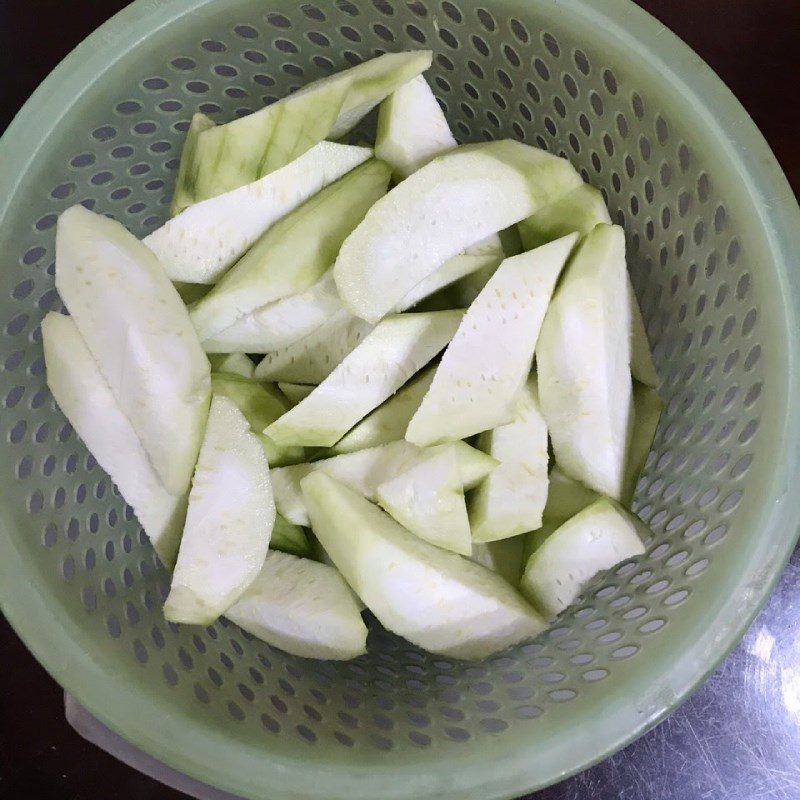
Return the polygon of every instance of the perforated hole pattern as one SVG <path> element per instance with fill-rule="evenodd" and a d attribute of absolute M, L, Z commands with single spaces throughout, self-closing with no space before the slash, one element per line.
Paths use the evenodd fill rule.
<path fill-rule="evenodd" d="M 684 134 L 680 113 L 668 113 L 624 70 L 529 5 L 525 17 L 510 18 L 461 0 L 360 1 L 288 6 L 282 12 L 264 12 L 262 4 L 241 4 L 242 12 L 200 32 L 188 25 L 171 31 L 160 62 L 133 54 L 126 64 L 126 81 L 96 89 L 91 103 L 79 103 L 54 132 L 67 159 L 37 161 L 17 195 L 17 211 L 5 235 L 5 312 L 0 337 L 0 434 L 12 454 L 13 474 L 4 475 L 27 547 L 45 582 L 57 583 L 63 604 L 120 664 L 157 688 L 164 708 L 178 716 L 188 704 L 214 724 L 230 725 L 262 747 L 307 752 L 322 743 L 380 760 L 384 751 L 463 746 L 521 728 L 532 733 L 543 718 L 583 699 L 648 649 L 678 615 L 693 614 L 693 591 L 710 569 L 748 492 L 748 470 L 757 457 L 764 388 L 757 280 L 733 211 L 704 164 L 714 161 Z M 602 579 L 539 640 L 484 663 L 459 663 L 425 653 L 372 626 L 369 656 L 340 665 L 295 659 L 252 638 L 224 619 L 205 629 L 167 625 L 160 611 L 169 581 L 125 503 L 55 406 L 45 384 L 39 322 L 46 311 L 62 307 L 54 288 L 54 226 L 58 213 L 76 202 L 119 219 L 140 236 L 165 220 L 185 130 L 192 113 L 201 110 L 220 122 L 248 113 L 310 81 L 383 51 L 427 46 L 436 52 L 428 78 L 455 133 L 463 142 L 512 137 L 570 158 L 586 180 L 601 188 L 616 221 L 625 227 L 632 278 L 641 302 L 667 405 L 634 505 L 654 531 L 645 555 Z"/>

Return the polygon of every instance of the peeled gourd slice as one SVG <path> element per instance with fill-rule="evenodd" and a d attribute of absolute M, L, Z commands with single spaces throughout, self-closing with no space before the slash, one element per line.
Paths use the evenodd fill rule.
<path fill-rule="evenodd" d="M 59 217 L 56 238 L 56 286 L 86 344 L 124 414 L 128 417 L 166 490 L 179 495 L 187 492 L 203 433 L 210 397 L 209 364 L 192 326 L 184 304 L 153 253 L 119 223 L 76 204 Z"/>
<path fill-rule="evenodd" d="M 598 224 L 611 224 L 611 219 L 601 192 L 587 183 L 561 197 L 553 203 L 541 209 L 531 217 L 519 223 L 518 228 L 525 249 L 533 248 L 574 231 L 583 236 L 587 234 Z M 628 285 L 631 307 L 631 372 L 634 379 L 654 388 L 658 386 L 659 380 L 653 364 L 649 343 L 637 298 L 629 279 Z"/>
<path fill-rule="evenodd" d="M 173 566 L 177 552 L 186 511 L 187 497 L 169 494 L 159 480 L 133 427 L 122 411 L 78 331 L 73 319 L 51 311 L 45 316 L 41 326 L 48 386 L 62 411 L 99 464 L 109 475 L 125 500 L 132 508 L 162 562 L 169 568 Z"/>
<path fill-rule="evenodd" d="M 286 347 L 267 352 L 256 368 L 255 375 L 257 379 L 271 381 L 288 381 L 300 383 L 320 384 L 363 339 L 373 329 L 372 325 L 352 316 L 349 312 L 342 310 L 306 337 Z"/>
<path fill-rule="evenodd" d="M 409 531 L 432 544 L 463 555 L 471 555 L 472 543 L 470 526 L 456 451 L 453 446 L 443 446 L 415 463 L 402 473 L 380 484 L 376 491 L 377 501 L 389 514 Z"/>
<path fill-rule="evenodd" d="M 493 274 L 505 256 L 499 237 L 495 234 L 468 248 L 462 253 L 450 259 L 418 284 L 399 303 L 396 310 L 401 311 L 414 306 L 437 292 L 462 280 L 467 276 L 486 272 Z M 470 303 L 454 303 L 450 308 L 467 307 Z"/>
<path fill-rule="evenodd" d="M 505 539 L 483 543 L 473 542 L 471 559 L 496 573 L 516 589 L 519 585 L 524 565 L 523 557 L 524 553 L 525 536 L 521 535 Z"/>
<path fill-rule="evenodd" d="M 254 353 L 266 353 L 291 345 L 312 333 L 342 310 L 342 306 L 335 288 L 332 272 L 329 270 L 309 289 L 268 304 L 241 317 L 228 327 L 201 343 L 207 353 L 223 352 Z"/>
<path fill-rule="evenodd" d="M 460 311 L 398 314 L 382 320 L 376 327 L 309 396 L 263 431 L 279 445 L 332 446 L 360 420 L 389 397 L 448 343 L 455 332 L 462 315 Z"/>
<path fill-rule="evenodd" d="M 277 512 L 276 514 L 269 545 L 271 550 L 276 550 L 302 557 L 312 557 L 313 551 L 307 535 L 303 528 L 289 522 Z"/>
<path fill-rule="evenodd" d="M 377 490 L 380 485 L 405 471 L 422 460 L 446 447 L 454 447 L 463 489 L 471 489 L 487 476 L 498 463 L 495 459 L 463 442 L 427 449 L 418 448 L 402 439 L 388 444 L 313 462 L 294 465 L 272 470 L 272 481 L 275 500 L 278 511 L 292 523 L 307 526 L 309 522 L 300 486 L 302 479 L 313 471 L 323 471 L 372 500 L 377 499 Z"/>
<path fill-rule="evenodd" d="M 275 510 L 269 478 L 269 463 L 262 447 L 241 411 L 227 397 L 214 395 L 190 493 L 186 521 L 170 590 L 164 606 L 165 617 L 170 621 L 204 625 L 209 624 L 231 607 L 258 575 L 266 556 L 275 517 Z"/>
<path fill-rule="evenodd" d="M 457 143 L 451 132 L 442 110 L 424 77 L 419 75 L 398 88 L 382 102 L 379 111 L 374 154 L 392 167 L 395 180 L 400 181 L 427 163 L 436 156 L 456 147 Z"/>
<path fill-rule="evenodd" d="M 206 130 L 215 127 L 215 123 L 203 113 L 197 112 L 192 116 L 182 150 L 179 168 L 170 208 L 170 216 L 174 216 L 190 205 L 195 202 L 193 187 L 190 180 L 189 172 L 194 169 L 195 155 L 199 134 Z"/>
<path fill-rule="evenodd" d="M 577 232 L 582 236 L 586 235 L 599 223 L 611 224 L 611 218 L 600 191 L 588 184 L 581 185 L 540 209 L 530 217 L 521 222 L 517 225 L 524 250 L 533 249 L 570 233 Z"/>
<path fill-rule="evenodd" d="M 261 443 L 272 467 L 296 463 L 304 459 L 304 451 L 302 447 L 281 447 L 262 433 L 265 427 L 285 413 L 289 407 L 288 402 L 276 391 L 254 380 L 227 373 L 216 373 L 211 375 L 214 393 L 231 399 L 247 420 L 251 429 Z"/>
<path fill-rule="evenodd" d="M 341 660 L 355 658 L 366 652 L 367 629 L 348 585 L 336 569 L 325 564 L 283 553 L 269 552 L 258 575 L 241 597 L 226 613 L 227 618 L 252 635 L 290 654 L 306 658 Z"/>
<path fill-rule="evenodd" d="M 238 260 L 269 227 L 326 186 L 367 160 L 372 154 L 370 149 L 322 141 L 292 162 L 256 181 L 191 206 L 147 236 L 143 241 L 157 255 L 170 279 L 197 284 L 213 284 Z"/>
<path fill-rule="evenodd" d="M 588 487 L 615 499 L 621 498 L 631 415 L 630 334 L 630 307 L 628 294 L 624 234 L 618 226 L 598 225 L 582 240 L 555 294 L 545 317 L 536 351 L 540 403 L 550 434 L 556 460 L 562 470 Z"/>
<path fill-rule="evenodd" d="M 286 397 L 292 406 L 295 405 L 310 394 L 315 387 L 314 385 L 288 382 L 278 382 L 278 388 Z"/>
<path fill-rule="evenodd" d="M 218 373 L 226 373 L 238 375 L 247 378 L 252 378 L 254 373 L 255 366 L 252 360 L 246 355 L 242 353 L 232 353 L 228 354 L 213 354 L 209 356 L 212 371 Z"/>
<path fill-rule="evenodd" d="M 659 377 L 654 365 L 647 334 L 639 303 L 632 285 L 629 280 L 628 289 L 630 304 L 631 326 L 631 342 L 630 365 L 631 373 L 633 378 L 643 384 L 654 389 L 659 386 Z"/>
<path fill-rule="evenodd" d="M 421 371 L 380 406 L 370 413 L 354 427 L 329 450 L 331 455 L 353 452 L 403 439 L 409 422 L 418 408 L 433 379 L 436 367 L 432 365 Z"/>
<path fill-rule="evenodd" d="M 267 304 L 306 290 L 318 281 L 334 262 L 342 242 L 358 224 L 375 201 L 385 193 L 389 178 L 389 168 L 379 160 L 371 159 L 328 186 L 274 224 L 192 309 L 191 318 L 201 340 L 210 339 L 245 315 Z"/>
<path fill-rule="evenodd" d="M 304 479 L 302 487 L 314 532 L 342 575 L 366 605 L 386 628 L 431 652 L 466 659 L 487 657 L 521 641 L 533 638 L 546 627 L 542 618 L 498 575 L 462 556 L 442 550 L 414 536 L 382 510 L 351 489 L 322 472 L 315 472 Z"/>
<path fill-rule="evenodd" d="M 458 330 L 443 355 L 430 389 L 410 423 L 405 437 L 419 446 L 460 439 L 506 424 L 513 419 L 514 403 L 530 372 L 540 327 L 557 280 L 577 238 L 576 233 L 534 250 L 505 260 L 464 315 Z"/>
<path fill-rule="evenodd" d="M 173 213 L 177 213 L 187 206 L 248 184 L 290 163 L 322 140 L 342 138 L 371 109 L 395 89 L 429 67 L 432 55 L 430 51 L 386 54 L 312 83 L 284 98 L 254 113 L 198 133 L 193 149 L 182 152 L 180 172 L 183 176 L 173 206 Z"/>
<path fill-rule="evenodd" d="M 608 498 L 601 498 L 545 536 L 541 536 L 527 562 L 521 584 L 521 591 L 541 613 L 548 617 L 557 616 L 575 600 L 588 582 L 598 573 L 612 568 L 621 562 L 644 553 L 643 541 L 650 533 L 638 518 Z"/>
<path fill-rule="evenodd" d="M 654 390 L 635 381 L 633 387 L 633 423 L 626 461 L 624 486 L 622 496 L 622 502 L 626 505 L 630 505 L 634 496 L 637 482 L 647 460 L 664 406 L 663 402 Z"/>
<path fill-rule="evenodd" d="M 479 241 L 513 224 L 581 182 L 580 177 L 568 161 L 512 140 L 503 140 L 459 147 L 435 159 L 402 182 L 375 204 L 342 246 L 334 267 L 337 288 L 344 304 L 353 314 L 374 323 L 394 308 L 413 288 L 447 261 Z"/>
<path fill-rule="evenodd" d="M 574 516 L 600 497 L 597 492 L 593 491 L 574 479 L 566 475 L 556 464 L 550 472 L 549 479 L 547 502 L 543 514 L 544 519 L 553 522 L 561 523 Z"/>
<path fill-rule="evenodd" d="M 540 410 L 535 378 L 530 378 L 519 394 L 516 403 L 515 421 L 480 434 L 478 447 L 498 460 L 499 464 L 473 492 L 470 498 L 469 513 L 474 542 L 486 542 L 510 538 L 540 528 L 548 491 L 548 438 L 547 427 Z"/>

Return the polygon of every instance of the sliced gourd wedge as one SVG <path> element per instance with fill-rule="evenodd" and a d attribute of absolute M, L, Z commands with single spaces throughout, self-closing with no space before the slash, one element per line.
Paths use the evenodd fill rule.
<path fill-rule="evenodd" d="M 401 311 L 414 306 L 438 292 L 460 282 L 467 276 L 487 273 L 487 279 L 494 272 L 505 257 L 505 254 L 498 235 L 495 234 L 468 248 L 462 253 L 450 259 L 414 287 L 400 302 L 396 310 Z M 472 301 L 464 303 L 455 302 L 447 306 L 451 308 L 467 307 Z"/>
<path fill-rule="evenodd" d="M 455 449 L 463 489 L 471 489 L 487 476 L 498 463 L 495 459 L 463 442 L 427 449 L 419 448 L 403 440 L 388 444 L 313 462 L 300 464 L 272 470 L 272 481 L 275 500 L 278 511 L 288 520 L 295 524 L 308 526 L 309 521 L 300 486 L 302 479 L 313 471 L 323 471 L 372 500 L 377 499 L 377 490 L 380 485 L 407 470 L 429 456 L 446 447 L 451 447 Z"/>
<path fill-rule="evenodd" d="M 322 140 L 341 138 L 371 109 L 395 89 L 429 67 L 432 55 L 429 50 L 384 55 L 310 84 L 285 98 L 254 113 L 222 125 L 209 128 L 198 134 L 192 148 L 182 154 L 180 172 L 183 178 L 177 189 L 172 213 L 177 213 L 187 206 L 248 184 L 290 163 Z"/>
<path fill-rule="evenodd" d="M 466 558 L 440 549 L 411 534 L 382 510 L 351 489 L 322 472 L 316 472 L 303 479 L 303 490 L 314 532 L 335 564 L 352 588 L 386 628 L 431 652 L 464 659 L 487 657 L 512 645 L 534 637 L 546 627 L 542 618 L 498 575 Z"/>
<path fill-rule="evenodd" d="M 342 242 L 358 224 L 375 201 L 385 193 L 389 178 L 389 167 L 373 158 L 325 188 L 274 224 L 222 278 L 211 291 L 192 308 L 191 318 L 201 340 L 210 339 L 245 315 L 267 304 L 306 290 L 318 281 L 334 262 Z"/>
<path fill-rule="evenodd" d="M 342 310 L 307 336 L 286 347 L 267 352 L 256 368 L 255 375 L 259 380 L 274 381 L 288 381 L 300 383 L 320 384 L 342 361 L 373 329 L 372 325 L 352 316 L 349 312 Z"/>
<path fill-rule="evenodd" d="M 460 311 L 398 314 L 382 320 L 376 327 L 309 396 L 264 430 L 273 441 L 282 446 L 295 445 L 330 447 L 367 414 L 389 397 L 448 343 L 455 332 L 462 315 Z"/>
<path fill-rule="evenodd" d="M 439 155 L 456 147 L 457 143 L 451 132 L 442 110 L 424 77 L 419 75 L 398 88 L 382 102 L 379 111 L 374 154 L 392 167 L 395 181 L 400 181 Z"/>
<path fill-rule="evenodd" d="M 557 616 L 575 600 L 588 582 L 598 573 L 612 568 L 621 562 L 645 553 L 643 542 L 650 532 L 640 520 L 617 503 L 607 498 L 601 498 L 545 536 L 542 530 L 526 565 L 521 584 L 522 593 L 547 617 Z"/>
<path fill-rule="evenodd" d="M 213 372 L 234 374 L 246 378 L 252 378 L 254 373 L 255 366 L 252 360 L 246 355 L 242 353 L 232 353 L 230 354 L 213 354 L 209 356 L 209 361 Z"/>
<path fill-rule="evenodd" d="M 531 377 L 517 397 L 515 421 L 480 434 L 478 447 L 498 460 L 499 464 L 473 492 L 470 498 L 469 512 L 473 538 L 476 543 L 505 539 L 540 528 L 548 491 L 548 438 L 547 427 L 540 410 L 535 378 Z"/>
<path fill-rule="evenodd" d="M 647 386 L 656 389 L 659 384 L 659 378 L 653 362 L 650 346 L 640 306 L 632 285 L 629 280 L 628 289 L 630 304 L 631 326 L 631 343 L 630 364 L 631 374 L 634 379 Z"/>
<path fill-rule="evenodd" d="M 128 417 L 166 490 L 179 495 L 187 491 L 201 441 L 210 397 L 210 368 L 181 299 L 154 254 L 119 223 L 76 204 L 59 217 L 56 238 L 56 286 L 123 413 Z"/>
<path fill-rule="evenodd" d="M 505 260 L 467 311 L 452 341 L 443 355 L 430 389 L 410 423 L 405 437 L 410 441 L 422 446 L 444 441 L 461 439 L 510 422 L 513 418 L 515 401 L 530 372 L 539 332 L 553 289 L 577 238 L 576 233 L 534 250 Z"/>
<path fill-rule="evenodd" d="M 525 536 L 522 535 L 491 542 L 479 543 L 473 542 L 472 560 L 486 567 L 496 573 L 515 588 L 519 586 L 524 564 L 524 552 Z"/>
<path fill-rule="evenodd" d="M 237 319 L 234 323 L 203 342 L 204 350 L 208 353 L 220 352 L 265 353 L 291 345 L 312 333 L 341 311 L 343 307 L 336 291 L 333 275 L 330 269 L 309 289 L 263 306 Z"/>
<path fill-rule="evenodd" d="M 555 464 L 550 472 L 549 479 L 547 502 L 542 516 L 548 521 L 561 523 L 574 516 L 600 497 L 597 492 L 590 489 L 566 474 Z"/>
<path fill-rule="evenodd" d="M 446 445 L 425 456 L 403 472 L 380 484 L 376 491 L 377 501 L 389 514 L 409 531 L 432 544 L 463 555 L 470 555 L 472 551 L 472 539 L 457 454 L 454 447 Z"/>
<path fill-rule="evenodd" d="M 276 550 L 302 557 L 312 557 L 314 552 L 304 529 L 287 521 L 281 514 L 276 514 L 269 545 L 271 550 Z"/>
<path fill-rule="evenodd" d="M 315 386 L 311 384 L 307 384 L 287 382 L 278 382 L 278 388 L 287 398 L 293 407 L 312 392 Z"/>
<path fill-rule="evenodd" d="M 134 429 L 117 402 L 80 334 L 72 318 L 51 311 L 45 316 L 41 326 L 48 386 L 62 411 L 101 467 L 109 474 L 125 500 L 132 508 L 162 562 L 169 568 L 173 566 L 177 553 L 186 512 L 187 496 L 169 494 L 160 482 Z"/>
<path fill-rule="evenodd" d="M 227 397 L 214 395 L 189 497 L 187 516 L 171 586 L 164 608 L 165 616 L 169 621 L 203 625 L 209 624 L 231 607 L 258 575 L 266 556 L 275 517 L 275 510 L 269 478 L 269 465 L 264 450 L 241 411 Z"/>
<path fill-rule="evenodd" d="M 247 419 L 251 429 L 261 443 L 269 460 L 270 465 L 275 466 L 298 463 L 304 459 L 304 451 L 302 447 L 289 446 L 284 448 L 262 434 L 265 427 L 285 413 L 290 406 L 284 397 L 277 391 L 254 380 L 227 373 L 216 373 L 211 376 L 214 393 L 231 399 Z"/>
<path fill-rule="evenodd" d="M 517 226 L 524 250 L 530 250 L 576 231 L 582 236 L 586 235 L 599 223 L 611 224 L 611 219 L 602 195 L 599 190 L 587 184 L 581 185 L 540 209 L 530 217 L 520 222 Z"/>
<path fill-rule="evenodd" d="M 195 112 L 192 118 L 187 133 L 182 150 L 179 168 L 170 208 L 170 215 L 174 216 L 187 207 L 196 202 L 190 178 L 189 172 L 194 169 L 195 158 L 198 136 L 205 130 L 215 127 L 215 123 L 203 113 Z"/>
<path fill-rule="evenodd" d="M 519 223 L 518 228 L 525 249 L 533 248 L 574 231 L 583 236 L 587 234 L 598 224 L 611 224 L 611 219 L 601 193 L 590 185 L 584 184 L 543 208 L 529 218 Z M 631 307 L 631 372 L 634 379 L 654 388 L 658 386 L 659 380 L 654 366 L 641 312 L 633 287 L 629 280 L 628 285 Z"/>
<path fill-rule="evenodd" d="M 659 421 L 665 405 L 655 390 L 634 381 L 633 388 L 633 423 L 626 461 L 624 486 L 622 496 L 622 502 L 629 506 L 633 499 L 637 483 L 645 464 L 654 440 Z"/>
<path fill-rule="evenodd" d="M 597 225 L 581 242 L 547 311 L 537 346 L 537 368 L 541 408 L 548 425 L 556 460 L 563 471 L 599 493 L 617 499 L 621 498 L 631 413 L 630 338 L 630 306 L 628 297 L 624 234 L 619 226 Z"/>
<path fill-rule="evenodd" d="M 429 388 L 433 379 L 436 367 L 431 365 L 416 375 L 380 406 L 369 414 L 334 445 L 329 451 L 331 455 L 347 453 L 374 447 L 403 439 L 409 422 L 418 408 Z"/>
<path fill-rule="evenodd" d="M 322 141 L 292 162 L 256 181 L 191 206 L 147 236 L 143 241 L 159 258 L 171 280 L 200 284 L 213 284 L 238 260 L 269 227 L 326 186 L 367 160 L 372 154 L 370 149 Z"/>
<path fill-rule="evenodd" d="M 319 562 L 282 553 L 269 552 L 261 571 L 242 596 L 226 613 L 227 618 L 252 635 L 290 654 L 306 658 L 338 660 L 353 659 L 366 652 L 367 629 L 348 585 L 335 568 Z"/>
<path fill-rule="evenodd" d="M 515 223 L 580 182 L 580 177 L 568 161 L 518 142 L 503 140 L 459 147 L 435 159 L 402 182 L 374 205 L 340 249 L 334 269 L 338 290 L 344 304 L 353 314 L 373 323 L 389 312 L 418 284 L 450 259 L 481 240 Z"/>

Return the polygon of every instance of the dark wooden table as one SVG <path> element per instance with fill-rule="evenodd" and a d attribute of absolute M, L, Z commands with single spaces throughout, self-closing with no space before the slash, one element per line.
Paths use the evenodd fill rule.
<path fill-rule="evenodd" d="M 800 560 L 797 553 L 776 592 L 746 638 L 715 676 L 675 715 L 615 757 L 576 778 L 535 795 L 537 800 L 692 800 L 724 798 L 728 800 L 796 800 L 800 795 Z M 745 105 L 771 145 L 797 193 L 800 188 L 800 104 L 795 97 L 800 70 L 800 0 L 639 0 L 640 4 L 683 38 L 712 66 Z M 4 671 L 0 701 L 0 797 L 70 800 L 96 800 L 112 795 L 120 800 L 179 800 L 185 796 L 164 788 L 83 741 L 64 721 L 62 691 L 29 654 L 8 625 L 0 617 L 0 657 Z M 4 129 L 35 87 L 68 51 L 126 3 L 115 0 L 36 0 L 0 0 L 0 129 Z M 766 661 L 760 651 L 766 636 L 777 642 Z M 796 709 L 781 696 L 787 688 L 795 693 Z M 786 669 L 798 678 L 787 684 Z"/>

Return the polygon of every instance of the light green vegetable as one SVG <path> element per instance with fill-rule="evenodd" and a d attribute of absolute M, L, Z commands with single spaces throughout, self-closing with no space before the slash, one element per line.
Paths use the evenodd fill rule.
<path fill-rule="evenodd" d="M 402 182 L 372 206 L 362 222 L 342 245 L 333 271 L 343 304 L 355 315 L 374 323 L 393 309 L 402 298 L 449 259 L 461 253 L 468 247 L 518 221 L 580 182 L 580 177 L 568 161 L 512 140 L 505 140 L 459 147 L 435 159 Z"/>
<path fill-rule="evenodd" d="M 165 617 L 170 621 L 204 625 L 209 624 L 231 607 L 258 575 L 266 556 L 275 517 L 275 510 L 269 478 L 269 465 L 263 449 L 242 413 L 230 399 L 215 394 L 212 401 L 205 433 L 192 483 L 186 521 L 170 590 L 164 606 Z"/>
<path fill-rule="evenodd" d="M 269 545 L 271 550 L 276 550 L 302 557 L 308 558 L 313 556 L 313 551 L 307 535 L 303 528 L 289 522 L 277 512 Z"/>
<path fill-rule="evenodd" d="M 209 355 L 209 361 L 213 372 L 234 374 L 247 378 L 252 378 L 254 373 L 255 366 L 252 360 L 246 355 L 242 353 L 231 353 L 229 354 L 215 354 Z"/>
<path fill-rule="evenodd" d="M 212 290 L 194 306 L 190 315 L 201 340 L 210 339 L 245 315 L 267 304 L 306 290 L 319 280 L 334 261 L 342 242 L 358 224 L 375 201 L 385 193 L 389 178 L 389 168 L 373 158 L 325 188 L 274 224 L 222 278 Z"/>
<path fill-rule="evenodd" d="M 496 573 L 514 587 L 519 587 L 521 577 L 524 564 L 523 560 L 525 536 L 521 535 L 505 539 L 482 543 L 474 542 L 471 559 Z"/>
<path fill-rule="evenodd" d="M 535 248 L 576 231 L 582 236 L 587 235 L 598 223 L 611 224 L 610 216 L 600 191 L 588 184 L 581 185 L 540 209 L 530 217 L 520 222 L 517 226 L 523 247 L 527 250 Z"/>
<path fill-rule="evenodd" d="M 256 181 L 191 206 L 147 236 L 143 241 L 157 255 L 170 279 L 197 284 L 213 284 L 238 260 L 269 227 L 325 187 L 368 159 L 372 153 L 370 149 L 326 142 L 322 142 L 292 162 Z"/>
<path fill-rule="evenodd" d="M 286 382 L 278 382 L 278 388 L 286 397 L 293 406 L 309 395 L 314 390 L 315 386 L 311 384 L 307 384 Z"/>
<path fill-rule="evenodd" d="M 470 526 L 456 451 L 454 447 L 446 445 L 427 455 L 404 471 L 380 484 L 376 491 L 377 501 L 391 516 L 412 533 L 437 546 L 465 555 L 471 555 L 472 543 Z"/>
<path fill-rule="evenodd" d="M 303 447 L 281 446 L 262 434 L 264 428 L 287 411 L 290 405 L 279 392 L 254 380 L 227 373 L 216 373 L 211 376 L 214 393 L 231 399 L 245 416 L 253 432 L 261 443 L 272 467 L 296 463 L 304 459 Z"/>
<path fill-rule="evenodd" d="M 381 405 L 369 414 L 334 445 L 329 451 L 331 455 L 349 453 L 403 439 L 409 422 L 418 408 L 433 379 L 436 367 L 431 365 L 420 372 Z"/>
<path fill-rule="evenodd" d="M 656 389 L 659 384 L 659 378 L 653 362 L 647 334 L 639 303 L 632 285 L 629 280 L 628 286 L 631 320 L 631 343 L 630 366 L 632 377 L 646 386 Z"/>
<path fill-rule="evenodd" d="M 306 658 L 346 660 L 366 653 L 367 630 L 349 587 L 336 569 L 322 563 L 277 552 L 269 552 L 260 573 L 238 601 L 225 614 L 230 620 L 258 638 L 291 654 Z"/>
<path fill-rule="evenodd" d="M 315 533 L 337 567 L 354 590 L 385 627 L 429 651 L 457 658 L 483 658 L 535 636 L 545 628 L 544 620 L 502 578 L 484 567 L 456 554 L 444 551 L 411 534 L 379 508 L 351 489 L 321 472 L 316 472 L 303 479 L 303 491 Z"/>
<path fill-rule="evenodd" d="M 588 487 L 615 499 L 621 498 L 631 413 L 630 338 L 630 318 L 623 230 L 616 226 L 598 225 L 582 240 L 553 298 L 542 326 L 536 353 L 541 408 L 548 426 L 556 460 L 562 470 Z"/>
<path fill-rule="evenodd" d="M 540 528 L 548 491 L 548 440 L 547 427 L 540 411 L 536 381 L 532 376 L 517 397 L 515 421 L 480 434 L 478 447 L 498 460 L 499 464 L 473 492 L 470 498 L 469 512 L 473 539 L 479 543 L 510 538 Z"/>
<path fill-rule="evenodd" d="M 41 325 L 48 386 L 62 411 L 99 464 L 109 475 L 126 501 L 133 509 L 159 557 L 169 569 L 174 565 L 186 512 L 187 496 L 169 494 L 159 480 L 129 420 L 123 413 L 79 333 L 73 319 L 51 311 L 45 317 Z"/>
<path fill-rule="evenodd" d="M 202 343 L 206 352 L 265 353 L 289 346 L 311 334 L 341 311 L 342 306 L 336 291 L 332 274 L 329 269 L 315 284 L 306 290 L 265 305 L 239 318 L 230 326 L 224 329 Z"/>
<path fill-rule="evenodd" d="M 188 206 L 253 182 L 293 161 L 322 140 L 342 138 L 370 110 L 395 89 L 429 67 L 432 55 L 430 51 L 387 54 L 312 83 L 283 99 L 249 115 L 203 131 L 196 136 L 193 148 L 184 149 L 181 160 L 180 178 L 173 203 L 173 213 L 178 213 Z"/>
<path fill-rule="evenodd" d="M 311 384 L 320 384 L 342 361 L 372 330 L 373 326 L 353 316 L 348 311 L 342 310 L 310 334 L 288 346 L 266 353 L 256 368 L 255 376 L 260 380 L 275 381 L 286 381 Z"/>
<path fill-rule="evenodd" d="M 449 447 L 455 448 L 463 490 L 472 488 L 485 478 L 498 463 L 495 459 L 463 442 L 427 449 L 419 448 L 405 441 L 401 440 L 384 445 L 313 462 L 294 465 L 272 470 L 271 474 L 275 501 L 279 512 L 288 520 L 295 524 L 307 526 L 309 522 L 300 486 L 301 480 L 313 471 L 323 471 L 372 500 L 377 499 L 377 489 L 383 483 L 404 472 L 430 455 Z"/>
<path fill-rule="evenodd" d="M 182 151 L 179 168 L 170 208 L 170 215 L 174 216 L 187 207 L 196 202 L 191 187 L 188 174 L 194 167 L 198 136 L 205 130 L 215 127 L 215 123 L 203 113 L 195 112 L 191 120 Z"/>
<path fill-rule="evenodd" d="M 522 593 L 547 617 L 557 616 L 574 601 L 589 581 L 598 573 L 612 568 L 621 562 L 644 553 L 643 539 L 647 538 L 649 531 L 640 520 L 617 503 L 607 498 L 601 498 L 546 536 L 541 536 L 527 562 L 521 584 Z"/>
<path fill-rule="evenodd" d="M 638 480 L 647 460 L 664 406 L 663 402 L 654 390 L 635 381 L 633 387 L 633 425 L 627 454 L 622 502 L 629 506 L 633 499 Z"/>
<path fill-rule="evenodd" d="M 167 491 L 179 495 L 187 491 L 201 441 L 210 399 L 210 368 L 181 299 L 153 253 L 117 222 L 76 205 L 59 216 L 56 238 L 56 286 L 121 409 L 131 423 Z"/>
<path fill-rule="evenodd" d="M 381 103 L 378 119 L 375 148 L 375 154 L 392 167 L 395 180 L 400 181 L 439 155 L 455 147 L 457 143 L 451 132 L 440 106 L 424 77 L 417 76 L 398 88 Z"/>
<path fill-rule="evenodd" d="M 408 440 L 421 446 L 449 440 L 456 440 L 506 424 L 513 419 L 515 401 L 530 372 L 540 327 L 557 280 L 578 236 L 573 234 L 537 249 L 505 260 L 467 311 L 452 341 L 443 355 L 430 389 L 405 432 Z"/>
<path fill-rule="evenodd" d="M 263 431 L 280 446 L 297 445 L 330 447 L 367 414 L 393 394 L 421 367 L 430 361 L 451 340 L 461 318 L 461 311 L 437 312 L 394 315 L 381 321 L 376 327 L 307 397 Z"/>

